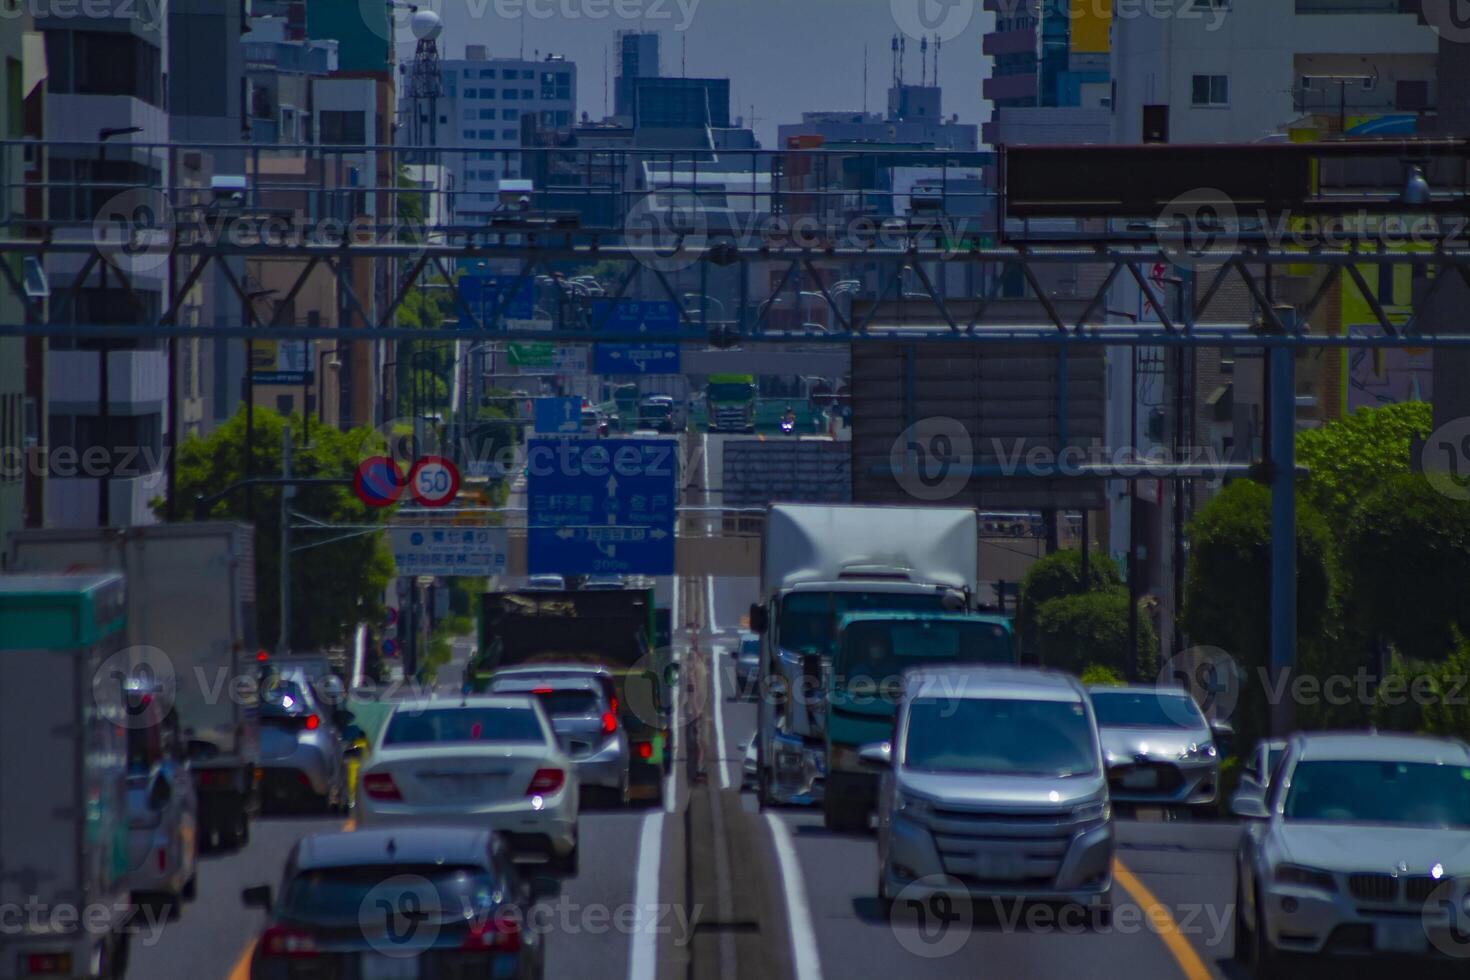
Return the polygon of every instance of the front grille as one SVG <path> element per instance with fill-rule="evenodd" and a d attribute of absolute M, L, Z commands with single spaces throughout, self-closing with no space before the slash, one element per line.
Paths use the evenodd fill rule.
<path fill-rule="evenodd" d="M 1386 874 L 1354 874 L 1349 876 L 1349 889 L 1356 899 L 1370 902 L 1391 903 L 1398 899 L 1398 881 L 1394 876 Z"/>
<path fill-rule="evenodd" d="M 1408 901 L 1414 903 L 1423 903 L 1442 885 L 1448 885 L 1452 879 L 1443 878 L 1437 879 L 1427 876 L 1415 876 L 1405 879 L 1405 896 Z"/>
<path fill-rule="evenodd" d="M 1075 828 L 1068 813 L 1055 811 L 977 811 L 940 807 L 929 817 L 928 824 L 946 873 L 974 883 L 989 883 L 993 878 L 981 865 L 981 855 L 996 856 L 1007 862 L 1015 862 L 1019 873 L 1004 880 L 1005 885 L 1023 888 L 1044 888 L 1054 880 L 1066 855 Z"/>
<path fill-rule="evenodd" d="M 1110 788 L 1114 793 L 1132 796 L 1158 794 L 1167 796 L 1177 791 L 1183 783 L 1184 777 L 1174 764 L 1158 762 L 1146 762 L 1132 765 L 1123 766 L 1110 770 L 1108 776 Z M 1137 788 L 1126 785 L 1124 779 L 1126 775 L 1140 772 L 1152 772 L 1156 774 L 1156 782 L 1154 786 Z"/>

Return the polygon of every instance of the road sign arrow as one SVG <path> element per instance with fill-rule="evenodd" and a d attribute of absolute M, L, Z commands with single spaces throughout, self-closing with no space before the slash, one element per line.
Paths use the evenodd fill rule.
<path fill-rule="evenodd" d="M 656 540 L 660 540 L 667 537 L 667 532 L 660 528 L 655 528 L 650 531 L 650 537 Z"/>

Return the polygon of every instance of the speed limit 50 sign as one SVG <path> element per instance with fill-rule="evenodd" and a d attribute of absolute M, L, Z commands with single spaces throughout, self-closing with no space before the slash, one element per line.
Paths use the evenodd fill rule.
<path fill-rule="evenodd" d="M 441 456 L 426 456 L 417 460 L 410 472 L 407 483 L 414 498 L 421 506 L 434 507 L 444 506 L 456 498 L 460 485 L 460 473 L 453 462 Z"/>

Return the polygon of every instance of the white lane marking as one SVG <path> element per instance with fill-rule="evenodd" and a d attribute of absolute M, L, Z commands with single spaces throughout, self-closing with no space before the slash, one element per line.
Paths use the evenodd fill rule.
<path fill-rule="evenodd" d="M 822 976 L 816 936 L 812 923 L 802 871 L 787 826 L 775 813 L 767 811 L 765 815 L 769 824 L 783 882 L 792 950 L 793 975 L 796 980 L 821 980 Z"/>
<path fill-rule="evenodd" d="M 658 961 L 658 912 L 663 814 L 654 811 L 645 818 L 640 839 L 634 900 L 638 918 L 638 926 L 633 935 L 630 948 L 628 974 L 629 980 L 656 980 Z"/>
<path fill-rule="evenodd" d="M 721 655 L 711 644 L 710 657 L 713 676 L 714 722 L 719 781 L 721 789 L 729 789 L 731 785 L 726 747 L 726 739 L 724 725 Z"/>

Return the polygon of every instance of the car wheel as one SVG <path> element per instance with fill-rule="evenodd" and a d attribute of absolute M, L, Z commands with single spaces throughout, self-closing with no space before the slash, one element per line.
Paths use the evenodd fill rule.
<path fill-rule="evenodd" d="M 575 877 L 579 871 L 579 853 L 580 849 L 578 845 L 574 845 L 572 849 L 567 855 L 554 858 L 553 867 L 558 874 L 565 877 Z"/>
<path fill-rule="evenodd" d="M 1252 946 L 1254 939 L 1254 932 L 1245 910 L 1243 887 L 1237 873 L 1237 881 L 1235 891 L 1235 903 L 1234 926 L 1235 935 L 1234 958 L 1238 963 L 1254 963 L 1254 953 Z"/>
<path fill-rule="evenodd" d="M 1252 957 L 1251 963 L 1253 976 L 1259 980 L 1276 980 L 1282 974 L 1280 953 L 1273 947 L 1266 929 L 1264 917 L 1264 904 L 1258 900 L 1256 904 L 1254 923 L 1255 927 L 1252 937 L 1251 947 Z M 1255 894 L 1260 895 L 1259 883 Z"/>
<path fill-rule="evenodd" d="M 830 795 L 823 795 L 823 814 L 825 827 L 832 832 L 846 834 L 859 834 L 867 831 L 867 809 L 862 807 L 843 806 L 841 798 Z"/>

